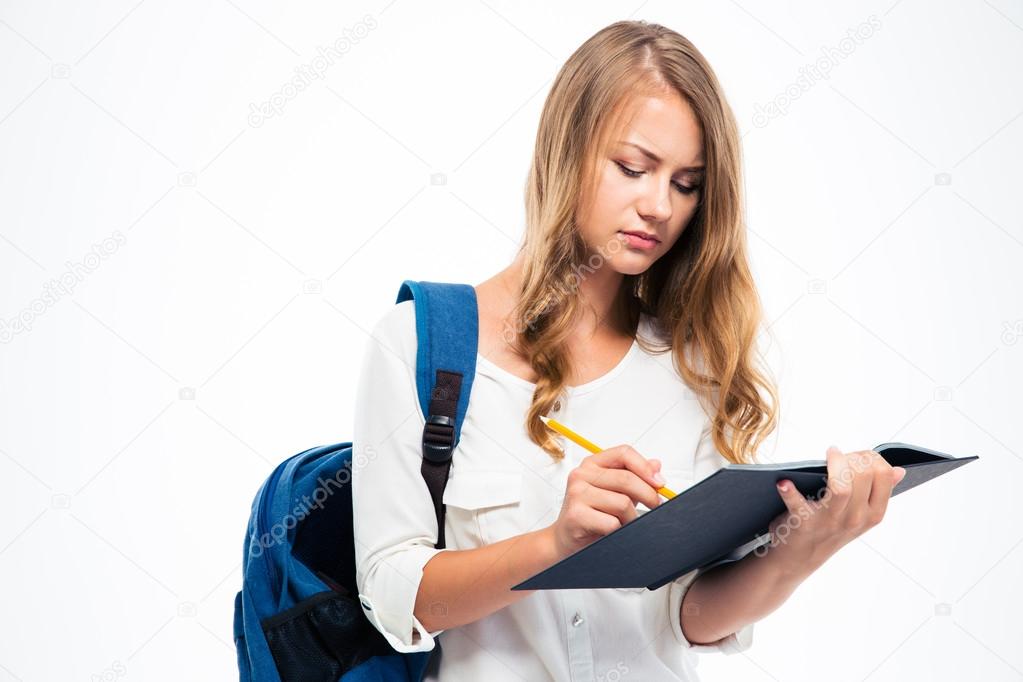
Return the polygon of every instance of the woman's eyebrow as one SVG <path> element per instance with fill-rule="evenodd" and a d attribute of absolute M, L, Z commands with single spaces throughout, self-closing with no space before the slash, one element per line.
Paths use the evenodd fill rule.
<path fill-rule="evenodd" d="M 633 142 L 622 140 L 618 143 L 634 147 L 650 159 L 657 163 L 661 163 L 662 159 L 652 152 Z M 688 167 L 678 168 L 682 171 L 695 172 L 704 170 L 704 165 Z"/>

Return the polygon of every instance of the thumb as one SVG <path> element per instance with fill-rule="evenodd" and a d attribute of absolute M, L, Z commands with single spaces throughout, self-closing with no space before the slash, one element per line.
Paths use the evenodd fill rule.
<path fill-rule="evenodd" d="M 907 471 L 902 467 L 893 467 L 894 485 L 898 485 L 905 477 Z"/>
<path fill-rule="evenodd" d="M 651 458 L 647 461 L 653 466 L 654 470 L 659 470 L 661 466 L 661 461 L 655 458 Z"/>
<path fill-rule="evenodd" d="M 809 505 L 802 493 L 797 490 L 795 486 L 790 480 L 784 479 L 778 481 L 776 486 L 783 501 L 791 514 L 797 514 L 802 510 L 807 509 Z"/>

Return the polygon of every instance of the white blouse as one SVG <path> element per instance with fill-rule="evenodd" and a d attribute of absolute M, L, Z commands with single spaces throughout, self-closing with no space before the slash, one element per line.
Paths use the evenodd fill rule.
<path fill-rule="evenodd" d="M 436 521 L 428 489 L 420 474 L 422 430 L 425 422 L 415 386 L 416 338 L 413 300 L 397 304 L 375 324 L 363 358 L 357 388 L 353 439 L 353 514 L 359 597 L 366 616 L 398 652 L 434 651 L 426 680 L 557 680 L 697 680 L 695 652 L 737 653 L 752 646 L 753 624 L 711 645 L 692 645 L 683 637 L 679 615 L 683 596 L 698 573 L 696 569 L 659 588 L 540 590 L 483 618 L 457 628 L 427 632 L 412 612 L 424 565 L 439 551 L 475 548 L 552 524 L 558 516 L 569 473 L 589 452 L 564 438 L 565 458 L 558 463 L 529 439 L 522 423 L 535 386 L 479 356 L 468 409 L 444 494 L 446 549 L 436 550 Z M 708 416 L 674 369 L 671 352 L 650 355 L 635 342 L 625 357 L 605 375 L 569 390 L 560 410 L 550 414 L 603 448 L 629 443 L 645 457 L 660 458 L 667 488 L 684 490 L 728 463 L 711 445 Z M 638 332 L 653 339 L 650 319 L 643 315 Z"/>

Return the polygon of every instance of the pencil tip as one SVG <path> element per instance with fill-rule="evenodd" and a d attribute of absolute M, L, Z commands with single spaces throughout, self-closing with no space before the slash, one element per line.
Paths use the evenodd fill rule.
<path fill-rule="evenodd" d="M 549 418 L 543 415 L 540 415 L 539 417 L 543 423 L 547 424 Z"/>

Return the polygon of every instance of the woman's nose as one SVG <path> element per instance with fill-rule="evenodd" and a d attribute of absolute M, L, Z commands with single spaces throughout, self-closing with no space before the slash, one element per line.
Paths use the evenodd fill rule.
<path fill-rule="evenodd" d="M 639 210 L 640 214 L 646 219 L 653 222 L 664 222 L 671 216 L 670 181 L 666 183 L 651 182 L 648 191 L 643 195 Z"/>

